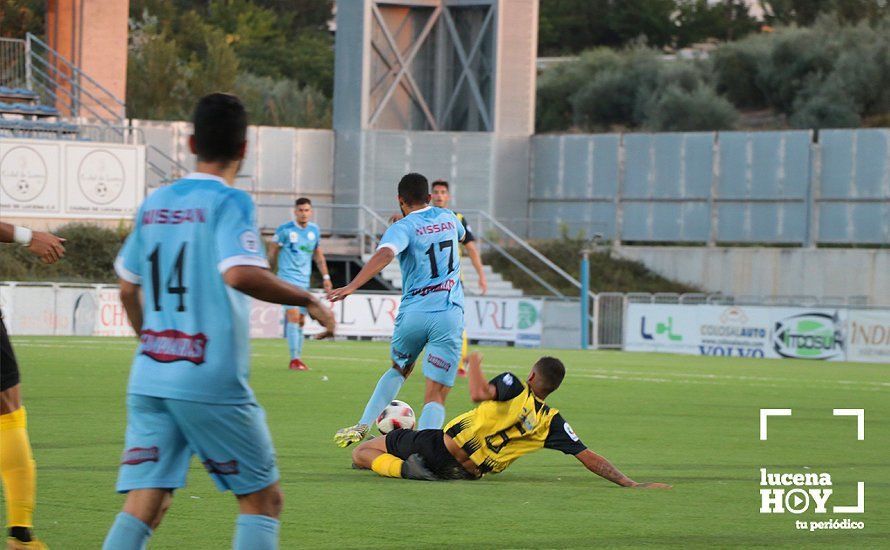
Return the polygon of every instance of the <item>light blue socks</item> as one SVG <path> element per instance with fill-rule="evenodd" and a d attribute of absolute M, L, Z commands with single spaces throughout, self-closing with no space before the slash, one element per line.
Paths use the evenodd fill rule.
<path fill-rule="evenodd" d="M 424 406 L 417 425 L 417 430 L 432 429 L 441 429 L 444 424 L 445 418 L 445 407 L 441 403 L 435 402 L 427 402 Z"/>
<path fill-rule="evenodd" d="M 377 384 L 373 393 L 366 406 L 359 423 L 372 426 L 381 412 L 398 394 L 405 380 L 405 378 L 395 368 L 389 368 L 381 377 Z"/>
<path fill-rule="evenodd" d="M 233 543 L 233 550 L 278 550 L 280 522 L 272 517 L 261 515 L 240 514 L 237 519 L 235 537 Z"/>
<path fill-rule="evenodd" d="M 108 533 L 103 545 L 103 550 L 143 550 L 152 534 L 152 530 L 149 526 L 130 514 L 121 511 L 116 517 L 115 521 Z"/>
<path fill-rule="evenodd" d="M 291 359 L 300 359 L 301 357 L 303 342 L 303 328 L 297 323 L 286 322 L 286 332 L 290 353 Z"/>
<path fill-rule="evenodd" d="M 279 529 L 279 521 L 269 516 L 240 514 L 237 519 L 235 537 L 233 543 L 233 550 L 274 550 L 278 549 Z M 102 550 L 144 550 L 148 540 L 152 534 L 152 530 L 144 523 L 132 515 L 122 512 L 117 515 L 116 519 L 105 540 Z"/>

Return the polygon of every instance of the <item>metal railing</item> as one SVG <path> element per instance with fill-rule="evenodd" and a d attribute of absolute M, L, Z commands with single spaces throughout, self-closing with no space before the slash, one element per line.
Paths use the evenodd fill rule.
<path fill-rule="evenodd" d="M 56 139 L 72 138 L 119 143 L 136 143 L 146 145 L 146 167 L 163 185 L 185 175 L 189 170 L 179 162 L 153 145 L 146 144 L 142 130 L 126 124 L 126 104 L 93 78 L 33 34 L 27 33 L 25 40 L 0 38 L 0 85 L 29 89 L 38 94 L 44 104 L 55 106 L 62 116 L 70 117 L 73 123 L 77 125 L 76 133 L 61 125 L 57 127 L 8 129 L 14 136 L 43 138 L 54 135 Z"/>
<path fill-rule="evenodd" d="M 557 297 L 564 297 L 564 293 L 555 288 L 552 284 L 547 283 L 538 275 L 539 271 L 521 263 L 514 256 L 507 254 L 504 245 L 516 247 L 528 253 L 543 265 L 544 269 L 555 273 L 561 278 L 576 288 L 581 292 L 582 286 L 581 282 L 563 269 L 534 247 L 527 241 L 486 211 L 470 209 L 461 211 L 470 221 L 475 234 L 484 237 L 483 242 L 490 245 L 498 241 L 500 246 L 494 249 L 517 266 L 539 284 Z M 595 295 L 593 292 L 588 292 L 588 298 L 593 299 Z"/>
<path fill-rule="evenodd" d="M 30 82 L 30 76 L 28 70 L 28 60 L 27 43 L 24 39 L 0 38 L 0 86 L 4 86 L 12 88 L 24 88 L 31 89 Z"/>
<path fill-rule="evenodd" d="M 172 157 L 168 155 L 158 148 L 152 145 L 146 145 L 146 165 L 149 170 L 158 177 L 159 185 L 166 185 L 184 176 L 189 173 L 189 169 Z M 157 187 L 151 185 L 146 187 Z"/>
<path fill-rule="evenodd" d="M 26 37 L 26 46 L 27 66 L 31 69 L 30 88 L 41 94 L 47 104 L 56 106 L 63 114 L 77 118 L 90 119 L 112 126 L 122 126 L 125 120 L 126 105 L 110 91 L 33 34 L 28 33 Z"/>
<path fill-rule="evenodd" d="M 316 211 L 315 218 L 320 230 L 325 234 L 335 238 L 342 238 L 354 241 L 359 256 L 363 257 L 373 252 L 379 244 L 380 237 L 390 224 L 388 220 L 367 206 L 354 204 L 314 203 L 312 209 Z M 297 196 L 292 192 L 258 191 L 254 190 L 248 190 L 253 196 L 258 209 L 279 209 L 284 210 L 288 213 L 282 219 L 290 218 L 293 207 L 292 202 L 275 203 L 265 202 L 261 199 L 268 197 L 284 197 L 291 198 Z M 351 212 L 357 222 L 354 226 L 335 222 L 334 218 L 340 213 Z M 262 223 L 264 229 L 272 229 L 270 225 Z"/>

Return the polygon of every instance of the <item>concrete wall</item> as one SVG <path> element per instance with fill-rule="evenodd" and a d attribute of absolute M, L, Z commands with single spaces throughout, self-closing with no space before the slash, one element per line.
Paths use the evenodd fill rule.
<path fill-rule="evenodd" d="M 708 292 L 720 292 L 738 297 L 749 296 L 801 296 L 832 297 L 866 296 L 868 305 L 890 305 L 890 249 L 855 249 L 745 248 L 667 247 L 622 246 L 614 250 L 622 257 L 640 261 L 654 271 L 666 277 L 696 286 Z"/>
<path fill-rule="evenodd" d="M 252 193 L 258 205 L 258 222 L 262 228 L 273 228 L 290 217 L 295 196 L 306 196 L 318 203 L 333 203 L 333 183 L 334 133 L 330 130 L 304 129 L 284 127 L 250 126 L 247 133 L 248 149 L 235 186 Z M 195 159 L 188 149 L 188 137 L 191 133 L 191 123 L 180 122 L 132 120 L 133 127 L 138 128 L 147 143 L 190 170 L 195 167 Z M 316 212 L 317 222 L 325 229 L 332 225 L 332 215 L 328 209 Z M 173 167 L 155 152 L 148 150 L 148 159 L 156 162 L 164 171 L 173 172 Z M 151 188 L 161 185 L 160 176 L 148 171 L 146 185 Z"/>
<path fill-rule="evenodd" d="M 527 235 L 538 238 L 557 237 L 563 223 L 573 232 L 600 233 L 610 240 L 638 243 L 753 244 L 890 244 L 890 128 L 846 130 L 745 132 L 575 135 L 533 135 Z"/>

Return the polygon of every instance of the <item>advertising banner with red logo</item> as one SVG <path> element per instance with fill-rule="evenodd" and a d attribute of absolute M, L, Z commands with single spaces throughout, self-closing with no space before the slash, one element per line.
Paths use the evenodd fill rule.
<path fill-rule="evenodd" d="M 99 289 L 97 293 L 98 297 L 98 305 L 95 312 L 95 322 L 93 336 L 134 336 L 135 334 L 128 320 L 124 309 L 119 297 L 119 289 L 112 287 Z"/>

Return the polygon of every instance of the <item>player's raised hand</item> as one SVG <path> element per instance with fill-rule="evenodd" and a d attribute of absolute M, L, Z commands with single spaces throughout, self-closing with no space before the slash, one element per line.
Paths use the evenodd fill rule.
<path fill-rule="evenodd" d="M 349 295 L 355 292 L 355 289 L 350 286 L 352 285 L 348 285 L 337 289 L 329 290 L 327 293 L 327 297 L 330 302 L 335 302 L 340 301 L 344 299 Z"/>
<path fill-rule="evenodd" d="M 33 231 L 31 241 L 27 248 L 31 252 L 35 255 L 41 258 L 44 263 L 50 264 L 54 263 L 64 256 L 65 249 L 62 243 L 66 240 L 49 233 L 38 231 Z"/>
<path fill-rule="evenodd" d="M 668 484 L 655 482 L 649 482 L 645 483 L 636 483 L 631 487 L 642 489 L 672 489 L 672 486 Z"/>
<path fill-rule="evenodd" d="M 336 322 L 334 316 L 333 311 L 317 299 L 313 299 L 306 307 L 308 315 L 320 324 L 326 330 L 314 338 L 321 339 L 332 337 L 335 332 Z"/>

